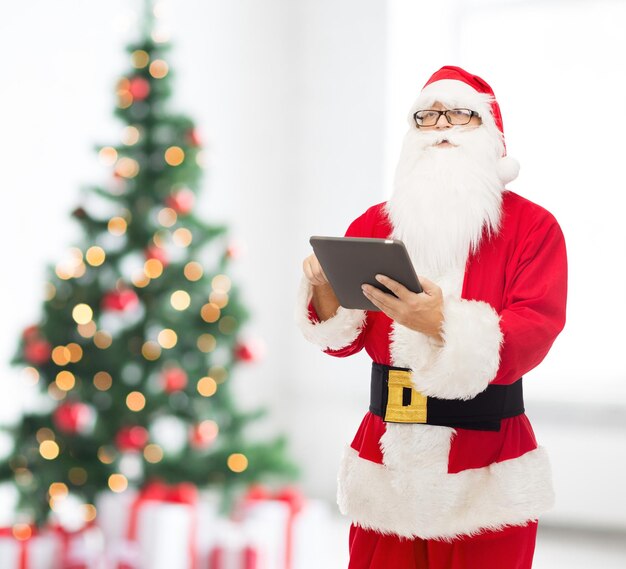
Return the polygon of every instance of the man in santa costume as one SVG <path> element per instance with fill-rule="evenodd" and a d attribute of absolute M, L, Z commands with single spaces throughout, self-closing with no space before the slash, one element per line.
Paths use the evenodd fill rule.
<path fill-rule="evenodd" d="M 364 348 L 372 359 L 371 405 L 341 463 L 338 493 L 339 508 L 351 518 L 349 569 L 529 569 L 532 564 L 538 517 L 554 503 L 547 452 L 538 445 L 523 406 L 522 377 L 542 361 L 565 323 L 567 265 L 564 239 L 558 223 L 547 210 L 504 188 L 518 173 L 517 163 L 506 155 L 501 114 L 491 88 L 484 80 L 457 67 L 445 66 L 430 78 L 409 113 L 409 122 L 390 200 L 370 208 L 350 225 L 345 236 L 400 239 L 404 242 L 425 292 L 416 294 L 383 275 L 377 277 L 394 295 L 364 285 L 363 292 L 381 311 L 352 310 L 341 307 L 314 254 L 305 259 L 298 320 L 305 337 L 332 356 L 347 357 Z"/>

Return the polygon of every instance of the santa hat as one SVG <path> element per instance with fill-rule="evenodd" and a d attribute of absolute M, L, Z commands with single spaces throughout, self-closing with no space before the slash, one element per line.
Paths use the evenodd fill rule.
<path fill-rule="evenodd" d="M 516 178 L 519 172 L 519 163 L 514 159 L 506 155 L 506 150 L 501 112 L 492 89 L 482 78 L 471 74 L 459 67 L 453 66 L 444 66 L 432 75 L 423 88 L 418 98 L 411 109 L 409 120 L 413 124 L 413 114 L 418 110 L 428 108 L 437 101 L 450 108 L 468 108 L 475 111 L 480 115 L 483 124 L 501 143 L 501 158 L 498 163 L 498 175 L 504 185 Z"/>

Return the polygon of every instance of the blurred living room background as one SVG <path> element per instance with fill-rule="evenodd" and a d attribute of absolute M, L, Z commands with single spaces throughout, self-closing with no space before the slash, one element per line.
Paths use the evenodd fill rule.
<path fill-rule="evenodd" d="M 159 21 L 171 40 L 170 67 L 175 72 L 172 106 L 193 118 L 205 144 L 203 187 L 196 207 L 207 221 L 226 224 L 241 253 L 231 267 L 251 316 L 244 331 L 264 346 L 256 364 L 238 366 L 233 385 L 242 408 L 264 407 L 269 411 L 256 435 L 287 434 L 289 453 L 302 472 L 297 485 L 306 497 L 333 505 L 338 461 L 368 405 L 369 362 L 365 354 L 339 362 L 323 355 L 301 337 L 294 323 L 295 298 L 310 235 L 342 235 L 350 221 L 369 206 L 388 198 L 410 105 L 431 73 L 443 65 L 459 65 L 489 81 L 501 106 L 508 153 L 521 162 L 521 173 L 509 188 L 546 207 L 558 218 L 566 236 L 570 267 L 568 322 L 545 361 L 525 379 L 526 408 L 539 440 L 550 452 L 557 495 L 557 506 L 541 520 L 535 566 L 539 569 L 626 566 L 626 495 L 622 483 L 626 459 L 626 365 L 623 359 L 626 267 L 624 263 L 626 187 L 623 174 L 626 74 L 623 58 L 626 48 L 626 1 L 620 0 L 385 0 L 165 0 L 159 3 Z M 103 179 L 109 170 L 93 147 L 119 138 L 121 123 L 113 117 L 115 83 L 128 66 L 125 45 L 137 36 L 143 4 L 140 0 L 79 1 L 9 0 L 0 7 L 0 44 L 2 62 L 0 161 L 5 199 L 0 226 L 2 249 L 2 293 L 0 297 L 0 423 L 16 422 L 33 393 L 11 361 L 23 330 L 40 317 L 46 272 L 80 237 L 78 225 L 68 219 L 81 199 L 81 188 Z M 327 522 L 335 525 L 327 546 L 335 548 L 329 569 L 346 566 L 347 526 L 333 515 Z M 2 526 L 7 523 L 9 498 L 3 498 Z M 11 441 L 1 440 L 3 453 Z"/>

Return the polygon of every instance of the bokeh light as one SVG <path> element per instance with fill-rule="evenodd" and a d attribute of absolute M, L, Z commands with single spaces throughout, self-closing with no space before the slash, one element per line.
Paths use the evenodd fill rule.
<path fill-rule="evenodd" d="M 243 454 L 239 453 L 233 453 L 228 457 L 227 461 L 227 465 L 229 469 L 236 473 L 240 473 L 246 470 L 248 466 L 248 461 L 247 457 Z"/>
<path fill-rule="evenodd" d="M 217 389 L 217 384 L 215 380 L 210 376 L 206 376 L 201 378 L 197 383 L 197 391 L 204 397 L 211 397 L 216 393 Z"/>
<path fill-rule="evenodd" d="M 139 141 L 140 136 L 140 132 L 138 128 L 134 126 L 127 126 L 123 129 L 121 137 L 123 144 L 128 145 L 126 146 L 131 146 L 135 144 Z"/>
<path fill-rule="evenodd" d="M 202 277 L 203 273 L 203 269 L 201 264 L 195 261 L 191 261 L 186 264 L 184 268 L 184 274 L 187 279 L 193 282 L 198 281 Z"/>
<path fill-rule="evenodd" d="M 163 459 L 164 453 L 161 447 L 156 444 L 152 443 L 147 445 L 144 449 L 143 454 L 146 461 L 150 463 L 158 463 Z"/>
<path fill-rule="evenodd" d="M 169 69 L 168 65 L 165 61 L 161 59 L 157 59 L 150 63 L 149 70 L 150 75 L 156 79 L 161 79 L 165 77 L 168 73 Z"/>
<path fill-rule="evenodd" d="M 174 244 L 180 247 L 186 247 L 190 245 L 192 241 L 193 236 L 190 230 L 186 228 L 180 228 L 175 230 L 172 237 Z"/>
<path fill-rule="evenodd" d="M 87 263 L 94 267 L 99 266 L 103 264 L 106 258 L 106 253 L 101 247 L 97 246 L 91 246 L 86 252 L 85 256 Z"/>
<path fill-rule="evenodd" d="M 169 207 L 165 207 L 158 212 L 157 217 L 159 224 L 165 227 L 169 227 L 173 226 L 176 222 L 178 217 L 176 211 Z"/>
<path fill-rule="evenodd" d="M 64 370 L 57 373 L 55 381 L 57 386 L 60 390 L 64 391 L 68 391 L 74 388 L 76 381 L 74 374 L 68 371 Z"/>
<path fill-rule="evenodd" d="M 150 341 L 146 341 L 142 346 L 141 352 L 144 358 L 150 361 L 156 360 L 160 357 L 161 353 L 161 348 L 156 342 Z"/>
<path fill-rule="evenodd" d="M 127 228 L 127 223 L 124 218 L 119 216 L 115 216 L 109 220 L 107 227 L 110 233 L 115 236 L 121 236 L 126 232 Z"/>
<path fill-rule="evenodd" d="M 112 335 L 105 331 L 101 330 L 94 335 L 93 339 L 94 343 L 98 348 L 102 349 L 106 349 L 111 346 L 112 342 Z"/>
<path fill-rule="evenodd" d="M 211 287 L 212 285 L 213 290 L 217 292 L 228 293 L 232 285 L 231 279 L 227 275 L 219 274 L 214 277 L 211 282 Z"/>
<path fill-rule="evenodd" d="M 199 350 L 205 353 L 209 353 L 215 350 L 217 343 L 216 338 L 212 334 L 206 333 L 200 335 L 197 340 L 197 346 Z"/>
<path fill-rule="evenodd" d="M 217 321 L 220 317 L 220 312 L 221 314 L 220 308 L 216 305 L 212 303 L 206 303 L 201 309 L 201 316 L 204 321 L 208 323 L 212 323 Z"/>
<path fill-rule="evenodd" d="M 117 150 L 109 145 L 105 147 L 101 148 L 98 154 L 99 156 L 100 162 L 106 166 L 112 166 L 117 161 L 118 155 Z"/>
<path fill-rule="evenodd" d="M 174 347 L 177 343 L 178 337 L 175 331 L 171 329 L 165 329 L 160 331 L 157 337 L 157 340 L 161 347 L 166 349 L 170 349 Z"/>
<path fill-rule="evenodd" d="M 55 441 L 49 440 L 45 440 L 40 443 L 39 447 L 39 451 L 42 457 L 47 460 L 52 460 L 58 457 L 60 450 L 58 445 Z"/>
<path fill-rule="evenodd" d="M 141 69 L 147 66 L 150 58 L 148 53 L 144 50 L 135 50 L 131 55 L 131 62 L 133 66 L 138 69 Z"/>
<path fill-rule="evenodd" d="M 88 477 L 87 472 L 84 468 L 80 467 L 72 467 L 68 473 L 68 478 L 71 483 L 78 486 L 82 485 L 86 483 Z"/>
<path fill-rule="evenodd" d="M 173 308 L 180 311 L 187 309 L 190 306 L 191 300 L 190 294 L 183 290 L 177 290 L 171 294 L 170 298 L 170 302 Z"/>
<path fill-rule="evenodd" d="M 115 168 L 115 172 L 120 176 L 126 178 L 134 178 L 139 173 L 140 167 L 139 162 L 134 159 L 127 157 L 121 157 L 117 162 Z"/>
<path fill-rule="evenodd" d="M 113 492 L 120 493 L 126 490 L 128 486 L 128 482 L 125 476 L 121 474 L 117 473 L 109 476 L 108 481 L 108 486 Z"/>
<path fill-rule="evenodd" d="M 146 402 L 145 396 L 141 392 L 137 391 L 133 391 L 128 394 L 126 398 L 126 405 L 131 411 L 138 412 L 144 409 Z"/>
<path fill-rule="evenodd" d="M 152 278 L 150 279 L 155 279 L 161 276 L 163 272 L 163 266 L 162 262 L 157 259 L 148 259 L 144 264 L 144 271 L 147 277 Z"/>
<path fill-rule="evenodd" d="M 172 166 L 176 166 L 181 165 L 185 158 L 185 154 L 181 147 L 176 146 L 172 146 L 167 148 L 164 154 L 165 161 L 168 165 Z"/>
<path fill-rule="evenodd" d="M 100 391 L 105 391 L 109 389 L 112 385 L 112 376 L 108 372 L 100 371 L 94 374 L 93 380 L 94 386 Z"/>
<path fill-rule="evenodd" d="M 71 342 L 66 346 L 70 353 L 70 362 L 75 363 L 81 360 L 83 355 L 83 349 L 79 344 Z"/>
<path fill-rule="evenodd" d="M 97 326 L 93 320 L 85 324 L 79 324 L 77 327 L 78 332 L 81 336 L 85 338 L 89 338 L 93 337 L 97 330 Z"/>
<path fill-rule="evenodd" d="M 52 350 L 51 357 L 54 363 L 59 366 L 63 366 L 67 365 L 70 361 L 71 357 L 71 353 L 69 349 L 65 346 L 57 346 Z"/>

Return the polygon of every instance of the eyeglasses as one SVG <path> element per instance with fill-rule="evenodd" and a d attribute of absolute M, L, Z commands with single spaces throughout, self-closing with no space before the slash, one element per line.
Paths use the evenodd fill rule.
<path fill-rule="evenodd" d="M 444 115 L 448 123 L 452 125 L 467 125 L 474 116 L 480 116 L 476 112 L 469 109 L 464 109 L 435 110 L 420 110 L 414 113 L 413 117 L 417 127 L 426 127 L 435 126 L 439 120 L 440 116 Z"/>

